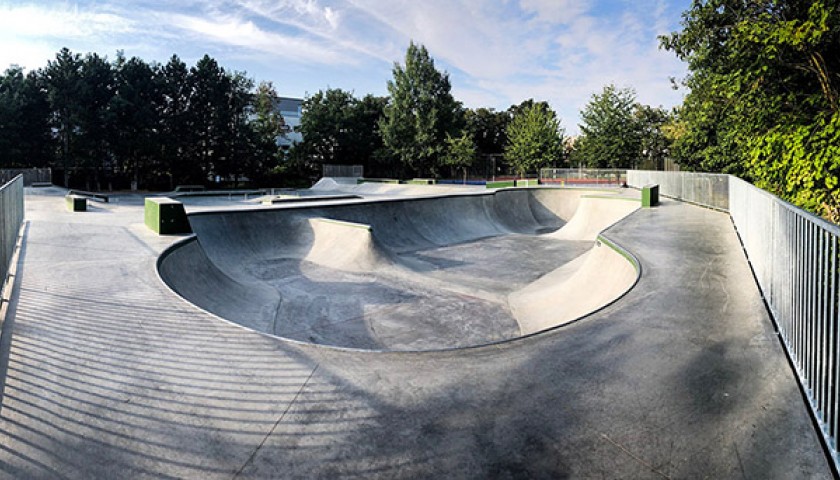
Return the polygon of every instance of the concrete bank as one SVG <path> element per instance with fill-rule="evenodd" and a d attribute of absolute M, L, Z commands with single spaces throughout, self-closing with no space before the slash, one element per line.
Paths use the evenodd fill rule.
<path fill-rule="evenodd" d="M 0 475 L 7 478 L 703 478 L 830 478 L 831 474 L 789 368 L 765 311 L 727 215 L 666 200 L 660 208 L 638 211 L 607 234 L 636 255 L 643 266 L 639 284 L 621 300 L 585 320 L 542 335 L 497 346 L 444 353 L 363 353 L 293 345 L 226 323 L 185 303 L 159 281 L 154 270 L 157 254 L 176 238 L 156 236 L 143 227 L 141 207 L 117 203 L 76 214 L 65 211 L 62 197 L 28 195 L 29 224 L 20 269 L 12 336 L 0 415 Z"/>

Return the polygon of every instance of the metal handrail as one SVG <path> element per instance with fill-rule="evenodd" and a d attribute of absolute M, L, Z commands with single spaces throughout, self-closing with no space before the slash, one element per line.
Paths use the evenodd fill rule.
<path fill-rule="evenodd" d="M 24 183 L 22 175 L 18 175 L 13 179 L 0 187 L 0 275 L 0 287 L 4 284 L 9 271 L 10 263 L 14 253 L 17 240 L 24 216 Z"/>
<path fill-rule="evenodd" d="M 628 171 L 628 184 L 637 187 L 649 183 L 659 183 L 662 195 L 684 200 L 691 196 L 693 202 L 728 212 L 739 236 L 760 290 L 777 327 L 779 335 L 808 398 L 810 406 L 836 467 L 840 467 L 838 460 L 838 438 L 840 434 L 840 226 L 830 223 L 736 177 L 726 175 L 728 189 L 725 201 L 717 196 L 707 196 L 704 192 L 709 174 L 683 172 L 677 173 Z M 670 186 L 675 184 L 673 175 L 680 175 L 679 190 Z"/>

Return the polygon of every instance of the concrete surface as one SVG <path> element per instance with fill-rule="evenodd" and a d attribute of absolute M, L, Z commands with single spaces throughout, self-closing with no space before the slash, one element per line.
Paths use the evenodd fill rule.
<path fill-rule="evenodd" d="M 376 350 L 429 350 L 480 345 L 508 339 L 561 325 L 602 307 L 624 293 L 636 281 L 636 271 L 623 256 L 595 246 L 597 233 L 640 207 L 635 191 L 616 190 L 608 194 L 577 189 L 521 189 L 434 198 L 402 198 L 398 200 L 348 203 L 342 205 L 193 213 L 189 219 L 198 240 L 183 244 L 166 253 L 159 265 L 162 278 L 186 299 L 229 320 L 272 335 L 325 345 Z M 551 272 L 549 282 L 537 281 Z"/>
<path fill-rule="evenodd" d="M 0 421 L 0 476 L 7 478 L 636 478 L 830 478 L 831 474 L 791 372 L 761 302 L 727 215 L 666 200 L 660 207 L 636 212 L 606 234 L 635 254 L 643 265 L 639 284 L 621 300 L 590 317 L 557 330 L 497 346 L 442 353 L 380 353 L 341 351 L 288 344 L 227 323 L 184 302 L 161 283 L 155 272 L 156 256 L 176 238 L 156 236 L 142 226 L 142 208 L 121 203 L 102 205 L 84 214 L 64 212 L 63 197 L 28 195 L 28 226 L 12 317 L 5 325 L 14 335 L 3 353 L 7 363 Z"/>

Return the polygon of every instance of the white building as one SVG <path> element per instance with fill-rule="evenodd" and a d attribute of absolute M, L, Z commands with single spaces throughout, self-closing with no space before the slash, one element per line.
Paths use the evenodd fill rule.
<path fill-rule="evenodd" d="M 292 145 L 302 141 L 302 134 L 298 131 L 301 121 L 303 99 L 284 97 L 279 97 L 277 108 L 281 114 L 285 122 L 286 128 L 286 132 L 285 137 L 278 137 L 277 143 L 284 149 L 289 149 Z"/>

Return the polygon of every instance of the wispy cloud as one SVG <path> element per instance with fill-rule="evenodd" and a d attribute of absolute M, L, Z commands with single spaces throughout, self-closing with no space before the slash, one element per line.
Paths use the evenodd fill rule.
<path fill-rule="evenodd" d="M 78 0 L 74 3 L 33 2 L 26 4 L 0 2 L 0 64 L 21 63 L 32 68 L 42 66 L 62 46 L 105 54 L 131 47 L 130 55 L 152 55 L 148 60 L 161 60 L 176 52 L 188 61 L 206 52 L 218 58 L 224 66 L 235 62 L 235 67 L 293 90 L 286 93 L 296 95 L 335 85 L 358 93 L 385 93 L 385 83 L 390 77 L 392 62 L 401 61 L 410 39 L 426 46 L 440 68 L 450 71 L 455 94 L 470 107 L 489 106 L 501 109 L 531 97 L 549 101 L 560 113 L 570 130 L 576 130 L 577 114 L 590 97 L 608 83 L 635 87 L 642 102 L 668 106 L 678 103 L 681 97 L 669 88 L 668 76 L 681 76 L 685 69 L 672 55 L 657 49 L 656 36 L 677 28 L 679 9 L 665 0 L 606 2 L 585 0 L 185 0 L 176 3 L 163 0 L 126 1 L 106 0 Z"/>
<path fill-rule="evenodd" d="M 341 54 L 329 45 L 322 45 L 312 40 L 298 36 L 294 36 L 271 32 L 257 26 L 254 22 L 240 19 L 235 17 L 226 17 L 209 20 L 197 17 L 179 14 L 170 16 L 168 22 L 172 26 L 183 30 L 194 35 L 197 40 L 211 41 L 230 46 L 239 47 L 267 54 L 277 58 L 290 59 L 295 61 L 328 64 L 332 65 L 341 64 L 351 65 L 356 63 L 354 57 Z"/>

